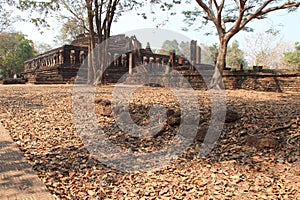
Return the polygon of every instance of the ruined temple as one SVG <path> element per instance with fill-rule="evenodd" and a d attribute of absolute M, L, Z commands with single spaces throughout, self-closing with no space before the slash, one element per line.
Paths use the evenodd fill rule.
<path fill-rule="evenodd" d="M 54 49 L 39 55 L 24 62 L 24 69 L 23 76 L 31 83 L 41 84 L 64 83 L 71 82 L 75 77 L 80 66 L 83 62 L 86 57 L 88 53 L 88 48 L 83 46 L 64 45 L 64 46 Z"/>
<path fill-rule="evenodd" d="M 87 35 L 80 35 L 69 45 L 63 45 L 63 46 L 49 51 L 39 55 L 24 62 L 24 77 L 28 79 L 32 83 L 40 84 L 53 83 L 66 83 L 73 82 L 77 74 L 79 68 L 83 63 L 88 55 L 88 39 Z M 133 49 L 137 48 L 141 48 L 141 43 L 134 37 L 128 37 L 122 34 L 111 37 L 109 45 L 108 54 L 109 60 L 115 60 L 114 67 L 120 67 L 123 62 L 123 67 L 125 67 L 123 61 L 125 56 L 120 54 L 120 52 L 127 52 Z"/>
<path fill-rule="evenodd" d="M 171 51 L 168 55 L 157 54 L 152 51 L 149 42 L 144 49 L 135 36 L 128 37 L 122 34 L 110 37 L 107 59 L 107 68 L 103 75 L 103 83 L 117 83 L 122 77 L 126 77 L 126 83 L 139 84 L 145 83 L 145 79 L 154 84 L 156 80 L 168 85 L 184 87 L 185 83 L 182 79 L 186 79 L 193 88 L 198 89 L 206 88 L 211 78 L 214 69 L 213 65 L 201 64 L 201 48 L 197 45 L 197 41 L 192 40 L 190 44 L 190 59 L 188 60 L 182 56 L 178 55 Z M 87 83 L 86 75 L 88 70 L 84 67 L 87 61 L 88 51 L 88 39 L 86 35 L 80 35 L 70 44 L 57 48 L 36 56 L 24 62 L 24 70 L 23 75 L 30 83 L 39 84 L 73 83 L 75 79 L 82 83 Z M 264 69 L 258 66 L 254 66 L 252 70 L 244 70 L 242 65 L 234 69 L 226 68 L 223 73 L 223 83 L 227 89 L 234 89 L 238 88 L 268 91 L 299 91 L 300 76 L 299 72 L 290 73 Z M 164 70 L 164 66 L 166 71 L 160 70 L 153 74 L 149 71 L 154 66 Z M 82 69 L 84 73 L 82 80 L 80 79 L 82 74 L 77 72 Z M 172 73 L 172 69 L 180 74 L 177 76 Z M 136 73 L 141 69 L 143 73 Z M 127 76 L 122 75 L 127 74 Z"/>
<path fill-rule="evenodd" d="M 104 83 L 115 83 L 126 73 L 131 74 L 136 66 L 148 63 L 155 63 L 161 65 L 165 65 L 167 64 L 173 68 L 177 68 L 183 66 L 188 66 L 200 64 L 201 56 L 201 50 L 199 46 L 197 46 L 196 41 L 191 41 L 191 61 L 192 63 L 182 56 L 177 55 L 172 50 L 169 55 L 156 54 L 152 51 L 149 43 L 148 42 L 146 48 L 142 48 L 141 42 L 134 36 L 129 37 L 124 34 L 110 36 L 107 54 L 108 66 L 103 75 L 103 79 Z M 77 75 L 79 68 L 87 61 L 89 41 L 87 35 L 82 34 L 69 44 L 49 51 L 39 55 L 24 62 L 24 76 L 30 83 L 41 84 L 68 83 L 73 83 Z M 88 80 L 82 80 L 83 83 Z"/>

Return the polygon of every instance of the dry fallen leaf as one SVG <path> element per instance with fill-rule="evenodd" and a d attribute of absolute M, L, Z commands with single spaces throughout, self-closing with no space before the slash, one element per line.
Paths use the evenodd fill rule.
<path fill-rule="evenodd" d="M 58 199 L 171 199 L 277 199 L 300 199 L 299 170 L 300 153 L 299 118 L 300 93 L 281 93 L 248 91 L 244 90 L 226 91 L 227 105 L 230 110 L 236 111 L 239 116 L 224 125 L 222 132 L 211 153 L 204 158 L 198 158 L 196 150 L 188 150 L 180 157 L 157 171 L 142 173 L 127 173 L 110 168 L 93 158 L 78 134 L 74 124 L 73 117 L 75 110 L 80 113 L 80 109 L 72 106 L 72 85 L 56 85 L 42 86 L 26 85 L 22 87 L 8 86 L 0 88 L 0 121 L 9 132 L 36 172 L 52 194 L 56 195 Z M 154 88 L 148 87 L 140 88 L 135 92 L 130 100 L 131 117 L 138 125 L 145 126 L 149 121 L 149 110 L 151 105 L 159 103 L 167 110 L 166 117 L 166 122 L 162 130 L 153 137 L 140 139 L 123 132 L 116 126 L 111 110 L 113 86 L 102 86 L 97 88 L 95 110 L 100 124 L 107 133 L 107 137 L 125 150 L 129 149 L 146 153 L 160 149 L 170 142 L 174 136 L 173 132 L 179 128 L 181 115 L 180 106 L 174 94 L 165 88 Z M 209 91 L 200 90 L 195 92 L 198 98 L 200 117 L 199 125 L 209 126 L 211 112 Z M 199 140 L 194 140 L 201 145 L 206 134 L 204 130 Z M 194 117 L 186 118 L 186 123 L 193 123 Z M 252 137 L 253 141 L 246 141 Z"/>

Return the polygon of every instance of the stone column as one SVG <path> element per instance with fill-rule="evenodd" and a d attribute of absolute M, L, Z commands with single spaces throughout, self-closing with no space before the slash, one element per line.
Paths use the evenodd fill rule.
<path fill-rule="evenodd" d="M 64 60 L 63 62 L 63 50 L 60 50 L 59 53 L 59 64 L 63 64 Z"/>
<path fill-rule="evenodd" d="M 127 67 L 127 55 L 125 54 L 121 54 L 121 63 L 122 67 Z"/>
<path fill-rule="evenodd" d="M 170 54 L 170 59 L 171 67 L 175 67 L 176 63 L 175 60 L 176 56 L 175 51 L 171 51 Z"/>
<path fill-rule="evenodd" d="M 133 55 L 131 52 L 129 55 L 129 74 L 131 75 L 132 74 L 133 64 Z"/>
<path fill-rule="evenodd" d="M 114 56 L 114 64 L 115 68 L 117 66 L 119 66 L 119 54 L 115 53 Z"/>
<path fill-rule="evenodd" d="M 237 68 L 237 71 L 243 71 L 243 65 L 244 64 L 240 63 Z"/>
<path fill-rule="evenodd" d="M 85 59 L 85 52 L 84 51 L 80 51 L 80 64 L 83 64 Z"/>
<path fill-rule="evenodd" d="M 196 51 L 196 64 L 201 64 L 201 47 L 199 46 L 197 46 Z"/>
<path fill-rule="evenodd" d="M 192 40 L 190 44 L 190 62 L 193 64 L 197 63 L 196 62 L 196 52 L 197 42 L 196 40 Z"/>
<path fill-rule="evenodd" d="M 111 59 L 112 61 L 111 57 L 111 53 L 109 51 L 107 54 L 107 66 L 110 66 L 111 64 Z"/>
<path fill-rule="evenodd" d="M 59 56 L 59 52 L 57 52 L 56 55 L 56 64 L 60 64 Z"/>

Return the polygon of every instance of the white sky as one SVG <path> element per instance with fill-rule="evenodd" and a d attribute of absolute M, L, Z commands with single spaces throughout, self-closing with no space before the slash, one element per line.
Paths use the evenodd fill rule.
<path fill-rule="evenodd" d="M 255 29 L 254 34 L 268 30 L 271 26 L 280 31 L 284 41 L 292 44 L 297 41 L 300 41 L 300 9 L 296 12 L 288 13 L 285 11 L 278 11 L 270 14 L 268 18 L 263 20 L 250 22 L 249 26 Z M 187 38 L 196 40 L 200 43 L 210 45 L 218 42 L 217 37 L 215 36 L 204 36 L 205 31 L 194 31 L 192 30 L 198 26 L 196 25 L 187 32 L 181 30 L 182 27 L 187 26 L 182 21 L 184 15 L 179 14 L 169 17 L 169 22 L 161 28 L 173 31 L 179 34 L 183 35 Z M 152 22 L 152 15 L 145 21 L 141 16 L 137 16 L 135 12 L 133 11 L 124 14 L 117 23 L 113 24 L 112 34 L 119 34 L 138 29 L 151 28 L 156 28 L 157 22 Z M 22 22 L 18 22 L 15 26 L 16 30 L 28 35 L 28 38 L 38 43 L 46 43 L 55 46 L 53 40 L 56 35 L 59 34 L 59 27 L 52 21 L 52 27 L 48 30 L 43 29 L 43 34 L 40 34 L 37 28 L 31 24 Z M 238 40 L 241 48 L 245 48 L 245 37 L 250 37 L 253 33 L 240 32 L 230 41 Z M 167 17 L 166 13 L 159 13 L 159 9 L 154 9 L 158 11 L 156 14 L 158 19 L 166 19 Z M 136 36 L 140 40 L 145 40 L 146 38 Z M 151 8 L 145 8 L 148 12 Z M 181 7 L 185 9 L 186 4 Z M 149 41 L 152 47 L 153 42 Z M 146 40 L 142 43 L 145 44 Z"/>

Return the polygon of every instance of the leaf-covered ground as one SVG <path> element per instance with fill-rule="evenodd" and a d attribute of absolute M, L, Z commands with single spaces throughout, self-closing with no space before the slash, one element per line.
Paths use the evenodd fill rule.
<path fill-rule="evenodd" d="M 72 95 L 73 87 L 69 85 L 50 85 L 44 86 L 25 85 L 21 86 L 0 86 L 0 108 L 1 122 L 9 131 L 11 135 L 49 190 L 54 195 L 59 199 L 300 199 L 300 93 L 281 93 L 248 91 L 244 90 L 226 91 L 226 102 L 228 110 L 238 113 L 238 120 L 230 123 L 225 123 L 221 134 L 212 152 L 204 157 L 199 157 L 192 146 L 188 149 L 177 159 L 155 171 L 130 173 L 111 168 L 97 160 L 95 156 L 91 155 L 78 135 L 73 121 L 74 113 L 72 102 Z M 145 87 L 136 91 L 130 100 L 131 119 L 138 125 L 145 126 L 149 123 L 149 109 L 155 104 L 160 104 L 167 112 L 167 120 L 160 131 L 151 136 L 142 138 L 126 133 L 116 126 L 114 116 L 111 111 L 113 86 L 106 86 L 97 88 L 95 99 L 95 108 L 98 122 L 105 131 L 110 141 L 122 149 L 145 153 L 156 151 L 170 143 L 174 137 L 174 133 L 180 125 L 180 107 L 175 95 L 167 89 L 155 87 Z M 196 92 L 200 115 L 199 132 L 209 123 L 211 108 L 210 92 L 200 90 Z"/>

